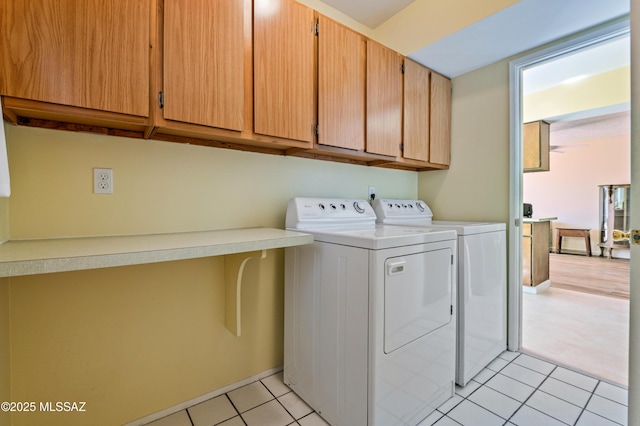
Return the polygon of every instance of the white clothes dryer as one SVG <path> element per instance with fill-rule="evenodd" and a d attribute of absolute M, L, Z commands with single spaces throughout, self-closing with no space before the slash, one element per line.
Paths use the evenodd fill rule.
<path fill-rule="evenodd" d="M 456 233 L 451 230 L 379 225 L 372 207 L 364 200 L 313 198 L 295 198 L 288 203 L 286 228 L 313 234 L 314 244 L 285 249 L 285 331 L 284 382 L 333 426 L 374 425 L 416 425 L 454 394 L 455 367 Z"/>
<path fill-rule="evenodd" d="M 432 221 L 433 214 L 427 204 L 420 200 L 379 199 L 374 201 L 373 206 L 378 218 L 378 222 L 390 225 L 414 226 L 436 229 L 454 229 L 458 235 L 457 344 L 456 382 L 463 387 L 476 375 L 501 353 L 506 349 L 507 306 L 506 225 L 502 223 L 484 222 L 485 223 L 468 222 Z"/>

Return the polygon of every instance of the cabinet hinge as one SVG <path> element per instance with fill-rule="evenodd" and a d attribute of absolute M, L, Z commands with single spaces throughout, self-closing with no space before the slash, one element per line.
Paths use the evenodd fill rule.
<path fill-rule="evenodd" d="M 319 127 L 318 125 L 314 125 L 313 128 L 313 133 L 317 139 L 318 135 L 319 137 Z"/>
<path fill-rule="evenodd" d="M 405 67 L 404 62 L 401 66 L 401 73 L 404 74 L 405 72 Z"/>
<path fill-rule="evenodd" d="M 320 35 L 319 34 L 319 24 L 317 21 L 314 25 L 313 31 L 316 36 Z"/>
<path fill-rule="evenodd" d="M 400 143 L 399 147 L 400 149 L 400 151 L 403 155 L 404 151 L 404 143 Z"/>
<path fill-rule="evenodd" d="M 158 100 L 159 108 L 162 109 L 163 109 L 164 105 L 164 95 L 162 91 L 161 90 L 158 94 Z"/>

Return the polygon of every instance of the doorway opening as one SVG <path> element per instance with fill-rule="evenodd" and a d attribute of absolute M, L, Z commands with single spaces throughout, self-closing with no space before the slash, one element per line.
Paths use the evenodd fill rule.
<path fill-rule="evenodd" d="M 598 215 L 598 200 L 589 199 L 584 201 L 588 208 L 575 210 L 580 194 L 562 187 L 571 184 L 571 167 L 586 168 L 586 164 L 573 164 L 569 160 L 574 154 L 595 155 L 588 143 L 566 139 L 569 133 L 575 133 L 580 129 L 592 132 L 594 128 L 607 128 L 602 123 L 628 120 L 628 106 L 614 106 L 584 110 L 580 113 L 563 111 L 559 101 L 547 106 L 547 112 L 535 111 L 525 93 L 545 93 L 544 87 L 537 91 L 527 87 L 530 81 L 550 87 L 579 74 L 564 75 L 549 68 L 554 63 L 560 63 L 567 58 L 576 58 L 578 53 L 606 44 L 610 45 L 629 38 L 629 21 L 622 21 L 591 33 L 516 60 L 510 63 L 511 95 L 511 166 L 509 305 L 509 349 L 530 351 L 537 355 L 616 383 L 627 385 L 627 367 L 618 363 L 613 369 L 625 373 L 619 377 L 591 367 L 589 363 L 581 362 L 574 353 L 579 353 L 596 359 L 595 364 L 617 362 L 606 354 L 598 355 L 587 347 L 581 348 L 581 344 L 598 341 L 598 336 L 588 333 L 595 327 L 605 334 L 607 329 L 616 331 L 605 336 L 628 336 L 628 298 L 612 299 L 556 286 L 543 290 L 550 285 L 548 280 L 536 290 L 536 285 L 524 287 L 528 292 L 523 292 L 523 266 L 528 274 L 530 266 L 525 258 L 531 248 L 522 246 L 533 226 L 543 224 L 535 219 L 545 219 L 547 223 L 546 253 L 552 269 L 566 271 L 569 263 L 581 261 L 578 256 L 549 254 L 556 249 L 557 228 L 586 230 L 591 236 L 594 254 L 593 261 L 597 261 L 601 233 Z M 544 119 L 551 124 L 550 172 L 523 174 L 522 123 Z M 562 253 L 576 252 L 587 258 L 586 241 L 564 238 Z M 586 318 L 594 320 L 594 325 L 566 322 L 580 305 L 592 314 Z M 533 200 L 533 219 L 523 219 L 523 201 L 528 203 Z M 624 352 L 624 362 L 628 362 L 628 340 L 614 349 L 617 356 Z M 598 183 L 584 182 L 585 191 L 593 191 L 588 197 L 598 197 Z M 602 185 L 624 183 L 609 181 L 605 173 L 599 177 L 595 171 L 587 175 L 597 180 L 602 179 Z M 603 264 L 594 280 L 607 278 L 607 264 Z M 536 68 L 544 78 L 555 77 L 556 82 L 535 80 Z M 618 163 L 618 168 L 629 165 L 628 158 Z M 559 197 L 544 202 L 545 188 L 548 198 Z M 570 66 L 561 66 L 562 72 L 566 72 Z M 582 272 L 585 266 L 574 266 Z M 567 171 L 567 176 L 562 176 L 561 170 Z M 579 301 L 596 305 L 581 305 Z M 608 311 L 623 315 L 608 315 Z M 613 317 L 615 323 L 606 323 Z M 598 173 L 606 168 L 599 167 Z M 614 174 L 611 179 L 620 178 Z M 594 226 L 593 215 L 597 218 Z"/>

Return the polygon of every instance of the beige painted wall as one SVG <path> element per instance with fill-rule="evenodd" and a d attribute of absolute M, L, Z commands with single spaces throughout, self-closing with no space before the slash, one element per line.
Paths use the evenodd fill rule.
<path fill-rule="evenodd" d="M 11 397 L 10 386 L 11 388 L 10 353 L 11 330 L 10 323 L 10 290 L 9 279 L 0 279 L 0 402 L 5 401 L 11 401 Z M 10 413 L 0 411 L 0 426 L 10 426 Z"/>
<path fill-rule="evenodd" d="M 267 259 L 249 266 L 252 271 L 243 284 L 243 337 L 235 338 L 223 327 L 223 258 L 215 258 L 15 278 L 11 278 L 12 400 L 87 400 L 87 414 L 81 415 L 22 414 L 13 418 L 14 425 L 108 425 L 125 423 L 182 402 L 283 364 L 283 250 L 268 251 Z M 417 173 L 177 144 L 11 126 L 6 126 L 12 183 L 11 218 L 12 239 L 71 236 L 163 232 L 257 226 L 283 227 L 287 200 L 294 196 L 333 196 L 366 198 L 368 185 L 376 185 L 379 196 L 415 197 L 417 193 Z M 114 173 L 114 195 L 92 194 L 92 167 L 111 167 Z M 5 331 L 0 320 L 0 340 Z"/>
<path fill-rule="evenodd" d="M 389 196 L 397 193 L 410 195 L 417 191 L 416 173 L 288 157 L 275 156 L 170 143 L 9 126 L 7 132 L 12 184 L 10 231 L 12 239 L 91 235 L 102 235 L 168 232 L 254 226 L 283 227 L 287 200 L 294 195 L 354 197 L 366 198 L 368 185 L 376 185 L 379 196 Z M 93 167 L 113 168 L 115 194 L 111 195 L 92 194 Z"/>
<path fill-rule="evenodd" d="M 0 198 L 0 243 L 9 239 L 9 198 Z"/>
<path fill-rule="evenodd" d="M 505 60 L 453 79 L 451 168 L 447 171 L 422 172 L 419 177 L 419 197 L 427 202 L 433 210 L 435 219 L 446 220 L 491 221 L 507 222 L 509 213 L 509 109 L 508 64 Z"/>
<path fill-rule="evenodd" d="M 10 290 L 9 279 L 0 279 L 0 401 L 11 401 L 10 388 L 10 331 Z M 0 244 L 9 239 L 9 199 L 5 198 L 0 198 Z M 0 411 L 0 426 L 10 426 L 10 413 Z M 6 124 L 3 120 L 1 125 Z"/>
<path fill-rule="evenodd" d="M 487 0 L 480 2 L 473 0 L 444 1 L 436 0 L 416 0 L 398 13 L 375 29 L 374 34 L 375 39 L 404 55 L 408 55 L 424 47 L 518 2 L 520 0 Z"/>
<path fill-rule="evenodd" d="M 523 123 L 559 116 L 571 113 L 606 107 L 630 102 L 630 67 L 626 66 L 590 77 L 571 84 L 561 85 L 523 96 Z"/>

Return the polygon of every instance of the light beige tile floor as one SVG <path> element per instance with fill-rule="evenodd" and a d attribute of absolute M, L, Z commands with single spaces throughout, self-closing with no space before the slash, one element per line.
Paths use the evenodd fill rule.
<path fill-rule="evenodd" d="M 303 426 L 327 426 L 328 424 L 288 387 L 284 384 L 281 372 L 255 382 L 238 388 L 219 396 L 153 422 L 148 426 L 277 426 L 298 425 Z"/>
<path fill-rule="evenodd" d="M 628 390 L 606 383 L 592 377 L 525 354 L 514 352 L 504 352 L 464 387 L 457 386 L 455 395 L 422 421 L 419 426 L 477 426 L 481 425 L 562 426 L 627 425 Z M 282 373 L 278 373 L 153 422 L 148 426 L 287 426 L 327 426 L 327 423 L 282 382 Z"/>
<path fill-rule="evenodd" d="M 551 287 L 538 294 L 523 293 L 523 340 L 522 351 L 534 354 L 540 357 L 626 387 L 628 383 L 629 319 L 629 300 L 596 295 Z"/>

